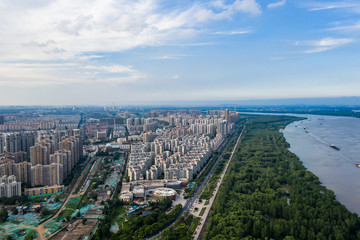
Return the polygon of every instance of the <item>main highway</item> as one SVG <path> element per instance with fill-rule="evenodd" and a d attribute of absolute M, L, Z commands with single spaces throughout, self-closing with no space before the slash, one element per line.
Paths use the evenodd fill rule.
<path fill-rule="evenodd" d="M 211 198 L 209 200 L 209 204 L 206 208 L 202 216 L 199 216 L 201 220 L 198 227 L 194 237 L 195 240 L 201 239 L 203 233 L 205 229 L 203 228 L 206 226 L 206 222 L 213 203 L 214 202 L 221 184 L 224 178 L 231 161 L 234 154 L 237 150 L 238 144 L 245 128 L 245 125 L 244 125 L 240 134 L 239 135 L 235 145 L 233 148 L 231 155 L 218 181 Z"/>

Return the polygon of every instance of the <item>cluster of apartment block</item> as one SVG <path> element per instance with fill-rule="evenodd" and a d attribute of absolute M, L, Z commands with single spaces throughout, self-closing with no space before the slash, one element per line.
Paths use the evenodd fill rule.
<path fill-rule="evenodd" d="M 25 130 L 28 131 L 41 129 L 43 130 L 50 129 L 54 129 L 56 125 L 55 122 L 37 121 L 26 121 L 22 122 L 14 121 L 9 121 L 0 126 L 0 131 L 21 131 Z"/>
<path fill-rule="evenodd" d="M 57 145 L 55 141 L 47 139 L 39 142 L 37 144 L 30 148 L 30 161 L 32 165 L 31 172 L 31 186 L 39 186 L 46 185 L 50 186 L 55 185 L 60 185 L 80 159 L 82 155 L 82 142 L 81 135 L 71 136 L 63 137 L 61 141 Z"/>
<path fill-rule="evenodd" d="M 128 130 L 131 132 L 140 132 L 155 131 L 158 127 L 158 123 L 152 119 L 148 118 L 147 119 L 141 118 L 128 118 L 126 121 L 126 125 Z"/>
<path fill-rule="evenodd" d="M 31 119 L 25 119 L 24 121 L 24 116 L 13 114 L 15 115 L 7 116 L 7 122 L 4 116 L 0 116 L 0 131 L 4 132 L 11 131 L 26 131 L 49 130 L 54 129 L 61 130 L 68 129 L 77 128 L 80 120 L 80 115 L 47 115 L 36 117 L 31 117 Z"/>
<path fill-rule="evenodd" d="M 125 126 L 124 126 L 120 124 L 114 124 L 113 134 L 113 138 L 121 138 L 126 136 L 126 130 Z"/>
<path fill-rule="evenodd" d="M 211 150 L 216 150 L 222 143 L 227 135 L 233 127 L 235 123 L 229 123 L 225 118 L 226 112 L 220 112 L 222 116 L 216 115 L 196 118 L 192 116 L 175 114 L 166 117 L 170 124 L 169 127 L 143 133 L 143 144 L 133 144 L 131 151 L 128 171 L 128 175 L 131 181 L 142 180 L 146 178 L 148 180 L 153 180 L 161 178 L 174 180 L 177 179 L 186 179 L 190 181 L 199 173 L 209 160 L 211 155 Z"/>
<path fill-rule="evenodd" d="M 188 136 L 181 138 L 172 139 L 168 142 L 174 142 L 175 146 L 171 148 L 171 144 L 166 144 L 167 140 L 164 140 L 160 143 L 156 143 L 156 145 L 168 146 L 164 148 L 166 151 L 158 153 L 155 158 L 155 164 L 150 168 L 149 173 L 149 177 L 147 174 L 147 179 L 157 179 L 159 176 L 159 172 L 164 174 L 164 179 L 180 179 L 185 178 L 189 181 L 193 180 L 194 175 L 199 173 L 205 165 L 211 156 L 211 152 L 209 146 L 209 137 L 196 136 L 192 135 L 188 135 Z M 156 177 L 153 173 L 156 168 L 158 174 Z"/>
<path fill-rule="evenodd" d="M 54 129 L 61 130 L 73 128 L 77 128 L 79 124 L 75 123 L 60 123 L 44 121 L 32 121 L 20 122 L 10 121 L 12 122 L 7 122 L 4 124 L 0 125 L 0 131 L 4 132 L 11 131 L 26 131 L 45 130 L 49 130 Z"/>
<path fill-rule="evenodd" d="M 123 137 L 126 135 L 126 131 L 125 127 L 126 123 L 125 119 L 117 117 L 115 118 L 101 118 L 99 119 L 95 118 L 91 118 L 87 120 L 86 125 L 86 130 L 88 134 L 95 137 L 99 140 L 104 140 L 108 139 L 110 131 L 112 128 L 113 136 L 111 137 Z"/>
<path fill-rule="evenodd" d="M 76 129 L 67 131 L 58 131 L 54 130 L 50 131 L 28 132 L 13 133 L 0 136 L 2 148 L 0 155 L 0 176 L 7 175 L 15 175 L 19 182 L 25 183 L 29 186 L 60 185 L 68 175 L 81 157 L 83 152 L 82 145 L 82 138 L 80 130 Z"/>
<path fill-rule="evenodd" d="M 155 153 L 153 152 L 149 152 L 150 148 L 149 144 L 143 144 L 139 143 L 141 144 L 132 144 L 131 147 L 131 152 L 129 160 L 128 169 L 128 174 L 130 181 L 138 180 L 143 179 L 147 169 L 151 166 L 153 159 L 154 161 Z"/>
<path fill-rule="evenodd" d="M 23 155 L 25 159 L 23 160 L 27 160 L 31 157 L 28 154 L 31 146 L 35 145 L 36 133 L 32 131 L 26 131 L 24 132 L 20 132 L 5 134 L 0 134 L 0 154 L 5 152 L 12 153 L 18 153 L 17 156 Z"/>

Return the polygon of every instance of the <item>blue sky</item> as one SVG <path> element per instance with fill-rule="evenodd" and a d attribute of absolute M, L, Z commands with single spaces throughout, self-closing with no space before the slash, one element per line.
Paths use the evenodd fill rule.
<path fill-rule="evenodd" d="M 201 1 L 179 0 L 166 1 L 154 0 L 80 0 L 76 1 L 66 0 L 2 0 L 0 4 L 0 91 L 0 105 L 59 104 L 125 104 L 175 101 L 264 99 L 310 97 L 360 96 L 360 1 L 260 0 L 216 0 Z"/>

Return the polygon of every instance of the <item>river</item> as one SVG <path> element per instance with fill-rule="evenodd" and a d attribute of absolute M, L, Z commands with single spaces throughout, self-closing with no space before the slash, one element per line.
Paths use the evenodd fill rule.
<path fill-rule="evenodd" d="M 289 114 L 308 118 L 307 119 L 289 124 L 283 131 L 285 137 L 287 141 L 291 146 L 289 150 L 297 155 L 303 163 L 306 168 L 318 176 L 323 185 L 332 190 L 335 194 L 337 199 L 351 211 L 360 215 L 360 169 L 355 166 L 356 163 L 360 163 L 360 119 L 357 118 L 345 117 L 308 115 Z M 340 150 L 332 149 L 329 144 L 337 146 Z"/>

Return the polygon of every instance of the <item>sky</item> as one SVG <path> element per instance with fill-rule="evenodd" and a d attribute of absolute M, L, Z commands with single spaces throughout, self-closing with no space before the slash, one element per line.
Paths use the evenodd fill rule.
<path fill-rule="evenodd" d="M 322 97 L 360 96 L 360 2 L 349 0 L 206 0 L 75 0 L 0 0 L 0 105 L 38 105 L 125 104 L 164 103 L 172 101 L 217 101 L 253 99 L 303 98 Z"/>

